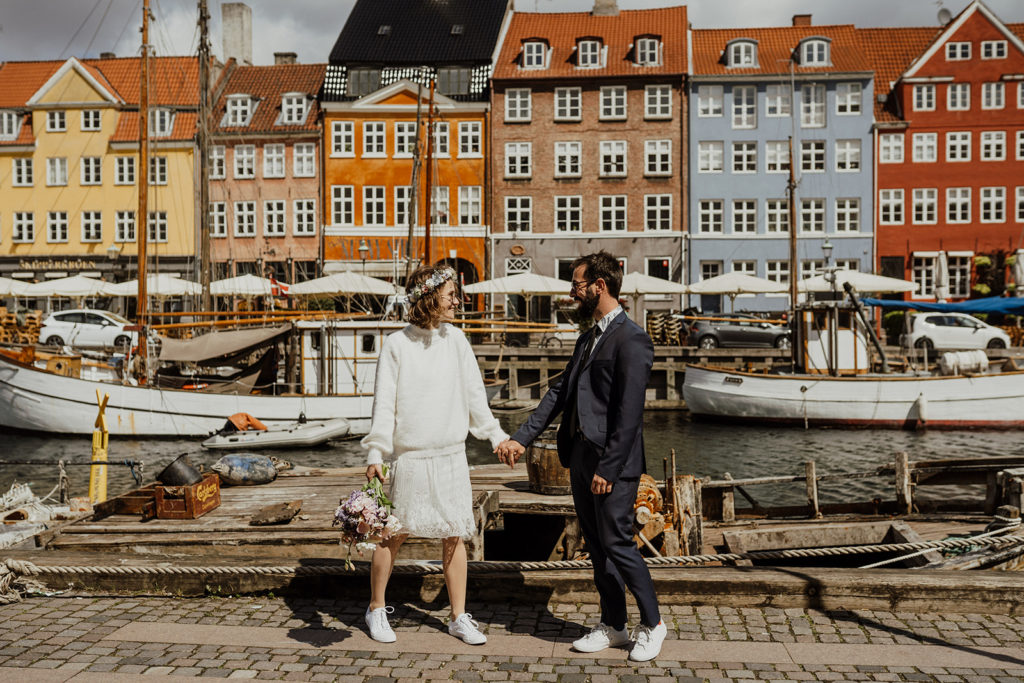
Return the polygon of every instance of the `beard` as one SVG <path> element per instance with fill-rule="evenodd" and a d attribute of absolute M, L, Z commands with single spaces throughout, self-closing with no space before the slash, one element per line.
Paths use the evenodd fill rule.
<path fill-rule="evenodd" d="M 593 322 L 593 315 L 597 308 L 600 298 L 596 293 L 592 295 L 581 297 L 577 299 L 577 307 L 575 313 L 576 323 L 584 323 Z"/>

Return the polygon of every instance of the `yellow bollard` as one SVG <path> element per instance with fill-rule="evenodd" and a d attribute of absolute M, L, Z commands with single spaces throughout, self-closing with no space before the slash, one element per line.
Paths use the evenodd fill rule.
<path fill-rule="evenodd" d="M 109 394 L 104 394 L 101 400 L 98 388 L 96 394 L 99 409 L 92 438 L 92 462 L 107 462 L 109 435 L 105 413 L 105 409 L 109 399 Z M 107 465 L 90 467 L 89 497 L 93 504 L 105 501 L 107 497 Z"/>

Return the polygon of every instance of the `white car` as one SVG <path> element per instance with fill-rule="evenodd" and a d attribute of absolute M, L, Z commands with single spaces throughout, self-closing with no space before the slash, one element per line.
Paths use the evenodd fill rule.
<path fill-rule="evenodd" d="M 43 322 L 40 331 L 39 339 L 41 343 L 51 346 L 69 346 L 85 348 L 102 348 L 111 347 L 123 351 L 137 342 L 138 332 L 130 329 L 134 324 L 121 316 L 108 311 L 87 309 L 75 309 L 51 313 Z"/>
<path fill-rule="evenodd" d="M 951 349 L 1001 349 L 1010 347 L 1010 339 L 1006 332 L 966 314 L 958 313 L 915 313 L 908 316 L 907 322 L 909 333 L 901 336 L 901 345 L 908 348 L 912 346 L 919 348 L 946 350 Z"/>

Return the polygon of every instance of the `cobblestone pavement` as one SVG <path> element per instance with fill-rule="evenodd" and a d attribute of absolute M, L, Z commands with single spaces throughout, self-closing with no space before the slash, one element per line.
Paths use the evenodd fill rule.
<path fill-rule="evenodd" d="M 552 605 L 474 604 L 469 608 L 491 640 L 475 650 L 446 635 L 446 605 L 397 604 L 392 620 L 400 641 L 389 649 L 379 647 L 363 634 L 363 605 L 331 600 L 256 596 L 198 599 L 62 596 L 36 597 L 0 608 L 0 681 L 125 680 L 143 675 L 327 681 L 458 680 L 560 681 L 565 683 L 614 681 L 765 680 L 965 681 L 973 683 L 1024 681 L 1024 616 L 961 614 L 917 614 L 898 612 L 671 606 L 662 609 L 670 633 L 661 659 L 640 665 L 627 661 L 625 649 L 584 656 L 569 651 L 568 642 L 596 621 L 596 605 Z"/>

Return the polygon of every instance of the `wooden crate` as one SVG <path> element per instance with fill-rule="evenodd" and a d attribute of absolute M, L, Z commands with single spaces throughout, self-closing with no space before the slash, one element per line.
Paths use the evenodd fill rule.
<path fill-rule="evenodd" d="M 216 473 L 207 473 L 201 482 L 190 486 L 182 487 L 167 487 L 159 485 L 155 486 L 156 517 L 160 519 L 195 519 L 216 508 L 220 505 L 220 478 Z"/>

